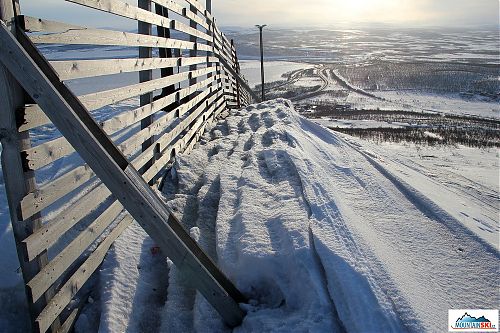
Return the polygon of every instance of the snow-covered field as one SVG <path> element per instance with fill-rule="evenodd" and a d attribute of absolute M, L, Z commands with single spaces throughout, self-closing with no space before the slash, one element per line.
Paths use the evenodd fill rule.
<path fill-rule="evenodd" d="M 467 100 L 451 94 L 443 95 L 421 92 L 393 91 L 382 91 L 373 93 L 378 96 L 402 106 L 406 105 L 410 105 L 417 110 L 426 110 L 457 114 L 470 115 L 491 118 L 500 118 L 500 104 L 497 102 L 493 102 L 473 100 Z"/>
<path fill-rule="evenodd" d="M 200 145 L 189 155 L 180 157 L 165 180 L 163 192 L 169 206 L 175 207 L 184 225 L 251 301 L 243 306 L 248 312 L 241 327 L 237 327 L 233 332 L 403 332 L 442 332 L 447 330 L 447 310 L 454 308 L 496 308 L 500 299 L 497 282 L 499 265 L 498 240 L 499 232 L 498 151 L 463 148 L 431 148 L 391 144 L 377 145 L 332 132 L 298 115 L 288 101 L 277 100 L 234 111 L 204 136 Z M 94 303 L 86 307 L 77 327 L 77 332 L 228 332 L 214 311 L 199 294 L 189 288 L 174 266 L 153 251 L 154 242 L 135 224 L 119 238 L 108 255 L 99 274 L 99 289 L 94 291 Z"/>
<path fill-rule="evenodd" d="M 315 66 L 310 64 L 298 62 L 274 61 L 266 61 L 264 65 L 265 67 L 265 82 L 271 82 L 283 80 L 285 79 L 281 76 L 284 74 L 295 70 L 312 68 Z M 250 60 L 242 60 L 240 62 L 241 72 L 245 77 L 248 81 L 251 87 L 261 83 L 261 68 L 260 61 Z"/>

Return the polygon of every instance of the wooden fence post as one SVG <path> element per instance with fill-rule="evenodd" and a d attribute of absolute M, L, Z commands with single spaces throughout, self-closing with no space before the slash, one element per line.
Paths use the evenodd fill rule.
<path fill-rule="evenodd" d="M 196 7 L 192 5 L 191 4 L 189 9 L 193 14 L 197 15 L 198 11 Z M 191 28 L 196 29 L 197 29 L 197 22 L 193 20 L 190 20 L 189 23 Z M 195 57 L 199 54 L 198 53 L 196 46 L 195 49 L 190 51 L 190 57 Z M 189 38 L 191 42 L 195 43 L 195 47 L 197 42 L 197 37 L 192 35 L 191 34 Z M 193 71 L 197 69 L 197 65 L 192 65 L 188 67 L 190 71 Z M 191 85 L 196 84 L 197 80 L 198 79 L 194 78 L 190 80 L 189 84 Z"/>
<path fill-rule="evenodd" d="M 172 49 L 166 48 L 159 48 L 159 58 L 165 58 L 180 57 L 180 55 L 172 53 Z M 170 38 L 171 36 L 170 29 L 161 26 L 157 26 L 157 36 L 164 38 Z M 156 14 L 160 15 L 166 18 L 169 18 L 168 9 L 156 3 L 155 4 L 155 10 Z M 169 95 L 176 91 L 176 85 L 170 85 L 163 88 L 160 97 L 164 97 Z M 161 68 L 161 77 L 166 77 L 174 75 L 174 70 L 173 67 Z M 175 104 L 171 105 L 164 109 L 167 112 L 172 110 L 179 105 Z"/>
<path fill-rule="evenodd" d="M 28 130 L 19 133 L 16 118 L 16 114 L 25 107 L 25 92 L 4 66 L 0 63 L 0 136 L 2 147 L 1 160 L 12 227 L 27 297 L 31 329 L 35 327 L 35 320 L 47 303 L 55 295 L 52 287 L 37 302 L 33 302 L 26 285 L 48 262 L 47 251 L 43 252 L 30 262 L 28 259 L 22 241 L 42 227 L 42 214 L 38 213 L 23 221 L 18 213 L 21 201 L 27 194 L 36 190 L 36 183 L 34 171 L 24 171 L 25 159 L 19 152 L 31 148 L 31 142 Z M 11 31 L 15 32 L 15 17 L 19 10 L 19 3 L 15 1 L 16 9 L 12 0 L 0 0 L 0 19 L 8 25 Z M 54 332 L 60 327 L 58 318 L 51 327 Z"/>
<path fill-rule="evenodd" d="M 234 45 L 234 41 L 235 40 L 231 39 L 231 53 L 233 57 L 234 67 L 235 72 L 239 74 L 238 64 L 238 60 L 236 54 L 236 50 Z M 237 107 L 238 109 L 241 108 L 240 91 L 240 86 L 238 81 L 236 79 L 236 85 L 237 103 Z"/>
<path fill-rule="evenodd" d="M 138 34 L 151 35 L 152 31 L 152 25 L 149 23 L 138 21 Z M 152 70 L 145 70 L 139 72 L 139 83 L 150 81 L 152 80 Z M 139 58 L 152 58 L 152 47 L 139 47 Z M 140 96 L 140 106 L 149 105 L 153 100 L 153 93 L 151 92 Z M 147 11 L 151 11 L 151 0 L 138 0 L 138 7 Z M 141 129 L 144 129 L 150 126 L 153 122 L 154 118 L 153 116 L 145 117 L 141 122 Z M 151 155 L 151 160 L 139 171 L 142 175 L 150 166 L 154 164 L 155 156 L 154 152 L 152 157 Z M 142 145 L 142 151 L 146 151 L 152 144 L 154 138 L 148 138 Z"/>

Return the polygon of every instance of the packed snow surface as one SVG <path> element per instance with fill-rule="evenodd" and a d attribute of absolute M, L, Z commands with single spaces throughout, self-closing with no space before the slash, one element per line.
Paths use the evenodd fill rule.
<path fill-rule="evenodd" d="M 167 203 L 178 215 L 185 227 L 251 302 L 240 305 L 248 312 L 242 325 L 233 332 L 446 332 L 448 308 L 497 308 L 499 303 L 498 280 L 498 186 L 481 197 L 480 190 L 462 193 L 456 189 L 470 184 L 443 172 L 436 175 L 426 173 L 427 163 L 409 163 L 413 157 L 407 154 L 395 159 L 383 156 L 391 151 L 334 133 L 300 116 L 287 100 L 276 100 L 233 111 L 204 135 L 198 147 L 188 155 L 179 157 L 164 181 L 163 194 Z M 100 275 L 100 332 L 230 332 L 204 298 L 192 289 L 176 268 L 155 251 L 155 245 L 139 226 L 133 225 L 116 242 L 104 263 Z M 76 326 L 82 332 L 96 328 L 87 315 Z M 497 157 L 490 161 L 498 169 Z M 467 199 L 472 192 L 477 200 Z"/>

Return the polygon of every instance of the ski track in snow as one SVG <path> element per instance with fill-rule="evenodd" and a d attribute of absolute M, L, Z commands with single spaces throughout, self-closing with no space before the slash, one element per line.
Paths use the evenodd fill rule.
<path fill-rule="evenodd" d="M 498 278 L 498 245 L 470 230 L 472 226 L 455 214 L 445 202 L 434 202 L 422 186 L 414 188 L 416 176 L 404 181 L 401 170 L 409 174 L 413 170 L 400 161 L 385 159 L 354 141 L 332 132 L 298 115 L 288 100 L 276 100 L 233 111 L 204 135 L 198 147 L 186 156 L 179 156 L 164 184 L 163 193 L 168 205 L 176 212 L 184 226 L 237 286 L 251 301 L 243 306 L 248 312 L 242 325 L 233 332 L 434 332 L 447 330 L 447 310 L 453 308 L 495 308 L 499 303 L 498 291 L 493 284 Z M 230 332 L 211 307 L 161 254 L 152 255 L 153 241 L 135 224 L 117 240 L 100 273 L 102 311 L 99 332 Z M 447 184 L 433 183 L 432 192 L 446 191 Z M 477 202 L 471 201 L 470 206 L 482 204 L 479 196 Z M 498 226 L 492 232 L 498 239 Z"/>

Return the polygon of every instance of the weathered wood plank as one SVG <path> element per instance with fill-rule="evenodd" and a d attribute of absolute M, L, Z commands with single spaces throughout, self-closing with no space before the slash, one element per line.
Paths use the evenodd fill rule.
<path fill-rule="evenodd" d="M 194 21 L 198 24 L 204 28 L 208 31 L 210 29 L 210 25 L 207 23 L 207 19 L 203 16 L 204 17 L 200 17 L 198 14 L 202 13 L 200 12 L 196 13 L 196 14 L 186 8 L 183 8 L 183 12 L 182 15 L 186 18 L 190 20 Z"/>
<path fill-rule="evenodd" d="M 196 44 L 182 40 L 161 38 L 154 36 L 145 36 L 140 34 L 99 29 L 82 28 L 68 30 L 56 33 L 35 35 L 31 35 L 30 38 L 34 43 L 47 44 L 91 45 L 106 46 L 152 47 L 170 48 L 184 50 L 190 50 L 194 49 L 203 50 L 207 50 L 206 45 L 202 44 Z"/>
<path fill-rule="evenodd" d="M 66 0 L 66 1 L 78 4 L 102 11 L 143 22 L 167 28 L 170 28 L 191 35 L 197 36 L 199 38 L 206 39 L 211 37 L 178 21 L 169 19 L 163 16 L 158 15 L 150 11 L 139 8 L 119 0 Z"/>
<path fill-rule="evenodd" d="M 81 30 L 86 28 L 81 26 L 60 22 L 52 21 L 34 17 L 28 16 L 21 16 L 20 19 L 23 22 L 25 31 L 28 32 L 59 32 L 66 31 L 74 29 Z"/>
<path fill-rule="evenodd" d="M 77 308 L 71 311 L 70 315 L 69 315 L 56 333 L 70 333 L 73 328 L 80 310 L 81 309 Z"/>
<path fill-rule="evenodd" d="M 29 289 L 34 300 L 40 298 L 43 294 L 83 253 L 106 229 L 118 216 L 123 210 L 123 206 L 116 200 L 94 221 L 84 230 L 67 246 L 54 258 L 32 279 L 27 284 Z"/>
<path fill-rule="evenodd" d="M 206 12 L 205 11 L 205 6 L 200 2 L 196 0 L 186 0 L 186 2 L 192 6 L 198 11 L 202 13 Z"/>
<path fill-rule="evenodd" d="M 51 61 L 51 64 L 58 74 L 59 78 L 64 81 L 65 80 L 93 77 L 116 74 L 146 70 L 152 70 L 164 68 L 179 67 L 188 66 L 192 64 L 202 64 L 207 62 L 206 57 L 198 57 L 194 58 L 186 57 L 179 57 L 175 58 L 170 58 L 116 59 L 94 60 Z M 208 62 L 218 63 L 217 57 L 210 57 Z"/>
<path fill-rule="evenodd" d="M 183 13 L 184 7 L 180 5 L 175 1 L 171 0 L 151 0 L 155 3 L 179 15 L 183 15 Z"/>
<path fill-rule="evenodd" d="M 37 329 L 41 332 L 46 332 L 52 323 L 68 304 L 102 262 L 104 259 L 107 252 L 112 244 L 128 226 L 132 223 L 133 219 L 128 214 L 113 230 L 80 267 L 76 272 L 61 288 L 38 317 L 36 320 Z"/>
<path fill-rule="evenodd" d="M 199 70 L 175 74 L 170 76 L 149 81 L 128 86 L 84 95 L 79 97 L 80 101 L 90 110 L 95 110 L 104 106 L 116 103 L 136 96 L 154 91 L 173 84 L 179 83 L 188 79 L 205 75 L 213 71 L 211 68 L 206 68 Z"/>
<path fill-rule="evenodd" d="M 32 104 L 30 105 L 26 105 L 18 109 L 21 110 L 20 115 L 23 118 L 18 120 L 19 125 L 18 126 L 18 132 L 28 131 L 30 129 L 51 123 L 49 119 L 41 110 L 38 105 Z"/>
<path fill-rule="evenodd" d="M 38 230 L 23 240 L 22 243 L 24 246 L 24 252 L 27 254 L 28 258 L 34 258 L 40 253 L 54 245 L 57 240 L 90 212 L 92 211 L 110 197 L 111 193 L 105 186 L 101 184 L 92 190 L 79 200 L 73 205 L 65 209 L 58 215 L 46 223 Z"/>
<path fill-rule="evenodd" d="M 74 149 L 64 137 L 60 137 L 31 148 L 27 149 L 22 152 L 26 156 L 27 167 L 31 170 L 37 170 L 57 160 L 74 152 Z"/>
<path fill-rule="evenodd" d="M 88 181 L 93 178 L 94 174 L 88 166 L 84 165 L 78 167 L 34 191 L 27 194 L 20 202 L 20 207 L 22 218 L 25 219 L 37 213 L 84 184 Z"/>

